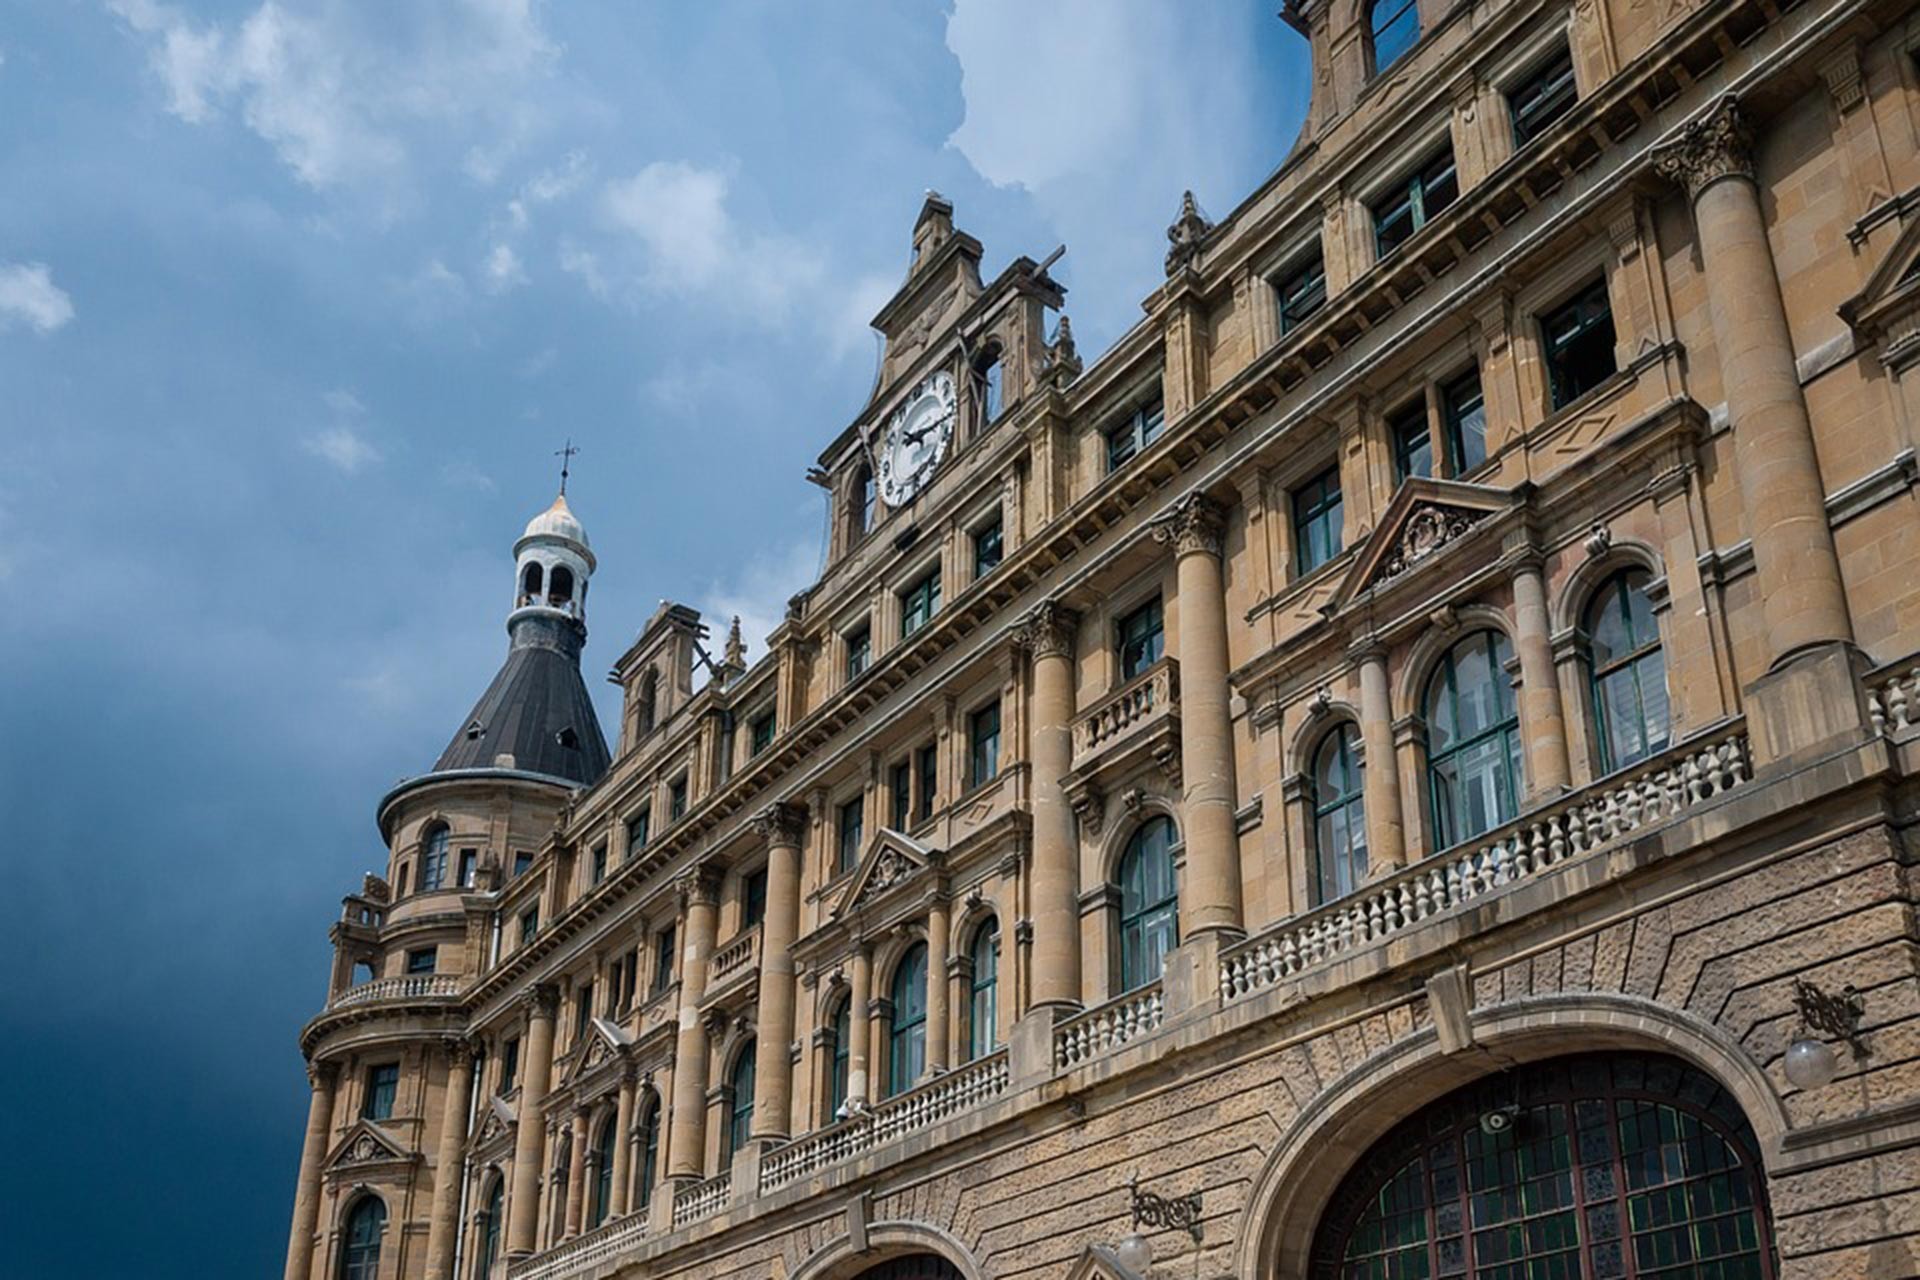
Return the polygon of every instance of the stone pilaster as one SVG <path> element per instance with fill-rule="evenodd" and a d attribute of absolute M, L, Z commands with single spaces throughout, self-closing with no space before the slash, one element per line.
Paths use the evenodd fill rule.
<path fill-rule="evenodd" d="M 939 1075 L 950 1066 L 950 1013 L 948 972 L 950 916 L 949 904 L 944 896 L 937 894 L 929 905 L 927 929 L 926 1066 L 928 1076 Z"/>
<path fill-rule="evenodd" d="M 1539 799 L 1563 793 L 1571 784 L 1567 734 L 1561 692 L 1553 660 L 1542 566 L 1529 554 L 1516 560 L 1511 569 L 1517 653 L 1521 675 L 1519 711 L 1524 741 L 1528 794 Z"/>
<path fill-rule="evenodd" d="M 1402 866 L 1405 860 L 1404 829 L 1399 780 L 1395 759 L 1389 685 L 1385 650 L 1371 645 L 1358 654 L 1360 693 L 1360 731 L 1364 752 L 1363 789 L 1369 870 L 1370 874 Z"/>
<path fill-rule="evenodd" d="M 474 1057 L 471 1043 L 457 1036 L 445 1042 L 448 1071 L 438 1153 L 434 1171 L 433 1194 L 427 1249 L 427 1275 L 430 1280 L 452 1280 L 455 1245 L 458 1236 L 460 1191 L 464 1178 L 464 1150 L 471 1097 Z"/>
<path fill-rule="evenodd" d="M 506 1245 L 510 1254 L 531 1253 L 535 1247 L 540 1219 L 541 1179 L 541 1140 L 545 1129 L 542 1109 L 551 1079 L 558 991 L 550 986 L 537 986 L 527 994 L 528 1028 L 525 1038 Z"/>
<path fill-rule="evenodd" d="M 587 1187 L 589 1166 L 587 1157 L 590 1138 L 587 1115 L 584 1110 L 576 1110 L 572 1117 L 563 1236 L 569 1238 L 580 1233 Z"/>
<path fill-rule="evenodd" d="M 794 1033 L 796 986 L 793 950 L 799 927 L 801 838 L 805 827 L 805 810 L 789 803 L 775 803 L 753 818 L 753 829 L 768 848 L 767 892 L 762 931 L 755 1046 L 755 1092 L 752 1138 L 782 1139 L 789 1135 L 792 1103 L 792 1060 L 790 1051 Z"/>
<path fill-rule="evenodd" d="M 623 1216 L 629 1211 L 632 1175 L 633 1129 L 638 1077 L 630 1065 L 622 1077 L 617 1099 L 613 1151 L 611 1216 Z"/>
<path fill-rule="evenodd" d="M 1015 642 L 1031 656 L 1033 678 L 1031 739 L 1033 864 L 1031 876 L 1035 933 L 1032 957 L 1032 1005 L 1077 1008 L 1080 996 L 1080 948 L 1077 934 L 1078 852 L 1073 815 L 1062 781 L 1072 768 L 1071 726 L 1074 715 L 1074 638 L 1077 616 L 1053 601 L 1044 601 L 1021 620 L 1015 632 Z"/>
<path fill-rule="evenodd" d="M 872 963 L 869 947 L 863 942 L 857 942 L 852 956 L 850 981 L 847 1103 L 852 1104 L 866 1104 L 871 1096 L 869 1047 L 870 1040 Z"/>
<path fill-rule="evenodd" d="M 330 1062 L 309 1062 L 308 1069 L 311 1091 L 309 1115 L 303 1141 L 284 1280 L 307 1280 L 311 1273 L 320 1200 L 321 1165 L 325 1159 L 339 1074 L 337 1064 Z"/>
<path fill-rule="evenodd" d="M 669 1177 L 698 1181 L 703 1176 L 705 1163 L 706 1109 L 709 1039 L 700 1015 L 717 928 L 718 873 L 702 866 L 683 877 L 679 885 L 682 906 L 679 936 L 683 941 L 681 979 L 677 1022 L 669 1148 Z"/>

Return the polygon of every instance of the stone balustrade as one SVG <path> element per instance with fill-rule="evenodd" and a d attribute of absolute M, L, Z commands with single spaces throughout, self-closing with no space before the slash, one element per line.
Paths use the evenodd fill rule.
<path fill-rule="evenodd" d="M 840 1161 L 944 1121 L 1004 1093 L 1010 1080 L 1008 1054 L 1002 1049 L 939 1076 L 830 1127 L 798 1138 L 767 1153 L 761 1165 L 760 1189 L 764 1194 L 810 1175 Z"/>
<path fill-rule="evenodd" d="M 1472 847 L 1446 851 L 1226 949 L 1220 958 L 1219 979 L 1223 1004 L 1231 1002 L 1547 870 L 1564 861 L 1588 855 L 1638 831 L 1676 819 L 1692 807 L 1744 784 L 1750 777 L 1745 733 L 1729 732 L 1719 739 L 1684 745 L 1646 762 L 1627 776 L 1608 780 L 1603 787 L 1575 794 L 1490 834 Z"/>
<path fill-rule="evenodd" d="M 758 960 L 761 929 L 757 924 L 743 931 L 725 946 L 713 952 L 710 963 L 709 991 L 742 972 L 754 968 Z"/>
<path fill-rule="evenodd" d="M 1867 677 L 1869 717 L 1875 731 L 1889 737 L 1903 738 L 1920 729 L 1920 658 L 1910 658 L 1883 668 Z"/>
<path fill-rule="evenodd" d="M 1159 1027 L 1164 1017 L 1165 1001 L 1161 982 L 1157 981 L 1075 1016 L 1059 1025 L 1054 1032 L 1054 1061 L 1059 1069 L 1065 1070 L 1108 1052 Z"/>
<path fill-rule="evenodd" d="M 460 993 L 460 980 L 456 975 L 420 974 L 371 980 L 345 990 L 329 1002 L 329 1010 L 372 1002 L 454 997 Z"/>
<path fill-rule="evenodd" d="M 1073 760 L 1076 769 L 1089 759 L 1167 719 L 1178 714 L 1179 685 L 1177 661 L 1169 656 L 1159 661 L 1077 717 L 1072 724 Z"/>
<path fill-rule="evenodd" d="M 714 1177 L 674 1192 L 672 1223 L 676 1229 L 704 1219 L 718 1212 L 727 1202 L 731 1188 L 731 1172 L 724 1172 Z"/>
<path fill-rule="evenodd" d="M 587 1273 L 597 1267 L 630 1251 L 647 1237 L 649 1224 L 645 1211 L 617 1218 L 537 1255 L 511 1262 L 508 1271 L 508 1280 L 558 1280 Z"/>

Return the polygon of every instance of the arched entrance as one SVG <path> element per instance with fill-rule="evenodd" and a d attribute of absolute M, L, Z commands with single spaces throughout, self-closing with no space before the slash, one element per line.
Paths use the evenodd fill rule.
<path fill-rule="evenodd" d="M 917 1253 L 887 1260 L 858 1273 L 858 1280 L 966 1280 L 962 1272 L 947 1260 L 931 1253 Z"/>
<path fill-rule="evenodd" d="M 1757 1140 L 1737 1101 L 1712 1078 L 1676 1058 L 1646 1053 L 1599 1053 L 1543 1060 L 1474 1082 L 1422 1108 L 1372 1146 L 1346 1176 L 1323 1213 L 1311 1252 L 1311 1280 L 1694 1280 L 1774 1280 L 1776 1271 Z"/>

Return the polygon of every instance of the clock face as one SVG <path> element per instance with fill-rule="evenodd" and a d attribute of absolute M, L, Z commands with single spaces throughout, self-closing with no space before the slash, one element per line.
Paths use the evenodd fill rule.
<path fill-rule="evenodd" d="M 956 414 L 956 397 L 953 379 L 945 372 L 936 372 L 925 379 L 892 415 L 881 449 L 878 478 L 880 495 L 890 507 L 905 505 L 925 487 L 944 456 L 951 441 Z"/>

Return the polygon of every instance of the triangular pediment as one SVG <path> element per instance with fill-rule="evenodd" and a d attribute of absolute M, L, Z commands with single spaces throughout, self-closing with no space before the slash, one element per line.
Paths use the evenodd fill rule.
<path fill-rule="evenodd" d="M 1112 1249 L 1103 1245 L 1094 1244 L 1086 1246 L 1067 1274 L 1067 1280 L 1142 1280 L 1140 1274 L 1122 1264 Z"/>
<path fill-rule="evenodd" d="M 412 1156 L 397 1139 L 371 1120 L 361 1119 L 347 1132 L 329 1155 L 325 1165 L 329 1172 L 351 1168 L 409 1162 Z"/>
<path fill-rule="evenodd" d="M 1414 571 L 1485 521 L 1515 506 L 1514 495 L 1504 490 L 1456 481 L 1417 477 L 1404 482 L 1331 597 L 1328 612 L 1336 612 L 1359 595 Z"/>
<path fill-rule="evenodd" d="M 1868 278 L 1860 292 L 1839 306 L 1840 315 L 1866 340 L 1883 344 L 1883 357 L 1904 365 L 1909 360 L 1908 349 L 1914 346 L 1915 329 L 1920 328 L 1920 217 L 1905 226 Z M 1884 349 L 1898 347 L 1897 352 Z"/>
<path fill-rule="evenodd" d="M 501 1141 L 511 1134 L 517 1123 L 517 1118 L 511 1108 L 497 1095 L 490 1095 L 487 1103 L 483 1108 L 470 1145 L 476 1149 L 484 1148 Z"/>
<path fill-rule="evenodd" d="M 883 827 L 873 838 L 853 878 L 842 894 L 834 910 L 834 916 L 840 916 L 874 901 L 898 886 L 921 875 L 939 857 L 932 849 L 895 830 Z"/>
<path fill-rule="evenodd" d="M 585 1046 L 574 1058 L 563 1083 L 572 1084 L 592 1074 L 611 1061 L 619 1057 L 632 1042 L 632 1037 L 617 1025 L 601 1017 L 594 1017 L 589 1020 L 589 1032 Z"/>

